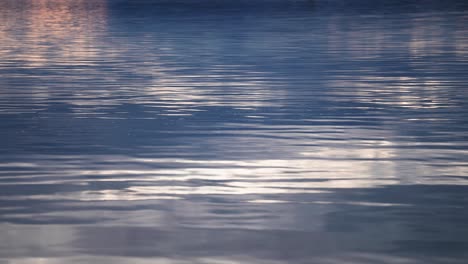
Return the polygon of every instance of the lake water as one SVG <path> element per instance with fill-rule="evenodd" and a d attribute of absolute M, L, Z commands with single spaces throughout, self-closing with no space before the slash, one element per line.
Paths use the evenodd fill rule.
<path fill-rule="evenodd" d="M 316 263 L 333 264 L 379 264 L 468 263 L 468 5 L 465 1 L 264 0 L 238 1 L 216 0 L 0 0 L 0 264 L 112 263 L 217 264 L 251 263 L 256 264 Z"/>

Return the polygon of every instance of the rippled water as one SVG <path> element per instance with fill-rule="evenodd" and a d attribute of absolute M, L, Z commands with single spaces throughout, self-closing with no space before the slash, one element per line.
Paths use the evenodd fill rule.
<path fill-rule="evenodd" d="M 41 263 L 251 263 L 255 264 L 304 263 L 346 264 L 351 263 L 466 263 L 468 256 L 468 6 L 461 1 L 370 1 L 318 0 L 314 1 L 136 0 L 0 0 L 0 219 L 0 264 Z"/>

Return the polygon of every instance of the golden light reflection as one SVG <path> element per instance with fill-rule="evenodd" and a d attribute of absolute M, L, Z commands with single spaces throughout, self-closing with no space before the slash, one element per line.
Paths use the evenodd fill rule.
<path fill-rule="evenodd" d="M 169 64 L 161 59 L 161 55 L 178 55 L 174 41 L 158 42 L 154 35 L 138 36 L 138 40 L 114 35 L 114 39 L 106 38 L 108 31 L 107 0 L 78 0 L 74 1 L 58 0 L 29 0 L 30 6 L 22 13 L 25 19 L 23 24 L 15 23 L 18 15 L 0 18 L 1 25 L 10 25 L 9 30 L 0 30 L 0 34 L 5 35 L 4 49 L 0 50 L 0 55 L 13 63 L 17 68 L 20 63 L 22 68 L 39 68 L 47 71 L 47 87 L 36 87 L 31 91 L 31 97 L 39 102 L 65 90 L 67 94 L 66 102 L 71 108 L 77 118 L 92 116 L 105 119 L 110 117 L 95 112 L 106 111 L 122 104 L 139 104 L 149 108 L 147 112 L 156 116 L 170 116 L 187 117 L 198 111 L 204 111 L 198 107 L 209 106 L 230 106 L 253 109 L 257 107 L 275 105 L 271 100 L 284 97 L 285 91 L 276 87 L 274 77 L 240 65 L 210 65 L 211 69 L 207 69 L 199 72 L 190 68 L 190 73 L 182 73 L 187 69 L 180 65 Z M 18 52 L 16 48 L 19 41 L 27 48 Z M 64 76 L 67 84 L 77 89 L 62 86 Z M 143 77 L 135 82 L 133 76 Z M 158 108 L 151 112 L 153 107 Z"/>
<path fill-rule="evenodd" d="M 6 42 L 2 43 L 4 46 L 5 57 L 20 60 L 26 64 L 25 67 L 40 67 L 48 65 L 52 61 L 56 64 L 71 64 L 76 65 L 80 64 L 87 65 L 97 58 L 97 50 L 96 45 L 97 36 L 102 33 L 106 26 L 107 14 L 106 1 L 100 0 L 93 1 L 85 0 L 65 1 L 67 0 L 32 0 L 23 4 L 29 6 L 28 10 L 21 12 L 25 19 L 22 23 L 18 23 L 17 27 L 22 27 L 17 29 L 12 24 L 9 29 L 17 34 L 9 34 Z M 19 52 L 15 52 L 15 47 L 18 42 L 26 43 L 29 49 Z M 11 24 L 18 18 L 14 17 L 4 17 L 2 23 L 7 24 Z M 19 35 L 18 32 L 25 32 Z M 13 12 L 16 16 L 20 15 Z"/>

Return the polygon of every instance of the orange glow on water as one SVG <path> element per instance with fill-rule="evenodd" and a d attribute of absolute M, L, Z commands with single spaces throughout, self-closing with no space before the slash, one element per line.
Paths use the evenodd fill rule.
<path fill-rule="evenodd" d="M 0 54 L 4 58 L 11 57 L 11 59 L 23 61 L 30 67 L 39 67 L 43 66 L 48 62 L 50 58 L 59 56 L 63 58 L 62 62 L 70 63 L 83 61 L 93 57 L 95 53 L 96 37 L 103 32 L 106 26 L 107 16 L 107 9 L 105 1 L 99 1 L 78 0 L 74 1 L 58 0 L 32 0 L 25 3 L 20 3 L 6 6 L 13 9 L 18 12 L 10 12 L 16 14 L 20 13 L 22 17 L 5 15 L 7 16 L 0 17 L 1 24 L 4 25 L 0 32 L 4 32 L 2 38 L 4 40 L 3 44 L 7 51 L 11 47 L 15 47 L 18 42 L 28 42 L 28 46 L 33 48 L 29 50 L 19 53 Z M 16 32 L 20 29 L 24 34 L 7 35 L 9 30 Z"/>

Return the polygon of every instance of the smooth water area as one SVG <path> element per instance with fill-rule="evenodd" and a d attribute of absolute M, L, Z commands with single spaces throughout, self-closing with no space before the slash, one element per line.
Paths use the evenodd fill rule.
<path fill-rule="evenodd" d="M 468 263 L 468 6 L 464 1 L 264 0 L 238 1 L 216 0 L 0 0 L 0 264 L 110 263 L 283 264 L 289 263 L 376 264 Z"/>

